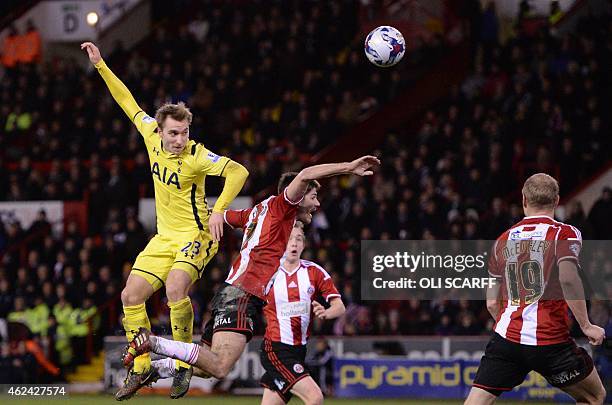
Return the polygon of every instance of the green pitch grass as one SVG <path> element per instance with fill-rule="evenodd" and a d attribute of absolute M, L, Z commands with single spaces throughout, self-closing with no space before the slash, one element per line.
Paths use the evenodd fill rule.
<path fill-rule="evenodd" d="M 11 397 L 10 403 L 28 404 L 37 405 L 45 404 L 50 402 L 55 403 L 79 404 L 88 405 L 117 404 L 112 395 L 72 395 L 62 398 L 23 398 Z M 201 396 L 199 397 L 186 397 L 171 403 L 179 405 L 256 405 L 260 403 L 261 397 L 237 396 Z M 363 404 L 394 405 L 410 405 L 414 404 L 433 405 L 462 404 L 462 401 L 440 400 L 398 400 L 376 399 L 338 399 L 330 398 L 325 400 L 325 405 L 346 405 L 358 403 Z M 127 405 L 168 405 L 171 400 L 167 397 L 161 396 L 140 396 L 123 403 Z M 525 404 L 525 402 L 516 402 L 498 401 L 499 404 L 514 405 Z M 289 403 L 292 405 L 298 405 L 303 403 L 298 399 L 294 399 Z M 8 396 L 0 396 L 0 400 L 8 399 Z M 537 404 L 544 405 L 553 403 L 536 402 Z"/>

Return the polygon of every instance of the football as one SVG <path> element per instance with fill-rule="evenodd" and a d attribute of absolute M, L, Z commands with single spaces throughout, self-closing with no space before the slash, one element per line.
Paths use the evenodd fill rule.
<path fill-rule="evenodd" d="M 390 26 L 380 26 L 371 31 L 367 36 L 365 41 L 364 48 L 366 56 L 370 62 L 379 67 L 389 67 L 398 63 L 402 58 L 405 52 L 405 41 L 400 31 Z"/>

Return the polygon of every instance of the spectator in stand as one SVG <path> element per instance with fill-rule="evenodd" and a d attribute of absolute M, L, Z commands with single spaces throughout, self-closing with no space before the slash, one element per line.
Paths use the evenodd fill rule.
<path fill-rule="evenodd" d="M 8 69 L 11 69 L 15 67 L 18 61 L 18 50 L 19 34 L 14 24 L 11 24 L 8 29 L 8 32 L 2 43 L 1 56 L 0 60 L 1 60 L 3 66 Z"/>
<path fill-rule="evenodd" d="M 529 0 L 521 0 L 519 4 L 519 7 L 517 16 L 517 20 L 519 25 L 523 20 L 532 16 L 532 8 L 530 4 L 529 5 Z"/>
<path fill-rule="evenodd" d="M 436 335 L 445 336 L 452 335 L 454 331 L 454 328 L 451 323 L 451 318 L 449 315 L 445 314 L 440 318 L 440 322 L 437 325 L 435 329 L 435 333 Z"/>
<path fill-rule="evenodd" d="M 85 297 L 82 301 L 82 307 L 78 307 L 73 309 L 69 316 L 71 342 L 74 352 L 81 354 L 86 352 L 86 345 L 87 337 L 90 332 L 90 326 L 93 333 L 99 329 L 99 319 L 97 316 L 97 308 L 94 304 L 94 301 L 89 297 Z M 82 363 L 86 360 L 86 356 L 79 355 L 74 357 L 73 358 L 73 364 L 77 365 Z"/>
<path fill-rule="evenodd" d="M 593 230 L 593 238 L 603 240 L 609 239 L 612 227 L 612 188 L 608 187 L 605 187 L 600 198 L 595 203 L 591 209 L 588 218 L 589 221 Z"/>
<path fill-rule="evenodd" d="M 32 323 L 30 314 L 28 312 L 26 307 L 26 303 L 25 299 L 21 296 L 15 297 L 12 311 L 8 314 L 7 319 L 10 322 L 18 322 L 28 326 Z"/>
<path fill-rule="evenodd" d="M 28 230 L 28 233 L 33 234 L 40 233 L 49 234 L 51 229 L 51 225 L 48 220 L 46 211 L 42 208 L 38 213 L 35 221 L 33 221 Z"/>
<path fill-rule="evenodd" d="M 552 26 L 559 22 L 562 18 L 564 15 L 564 13 L 561 8 L 558 0 L 554 0 L 550 2 L 549 23 Z"/>
<path fill-rule="evenodd" d="M 482 63 L 486 66 L 490 65 L 493 55 L 494 48 L 498 46 L 499 28 L 499 21 L 497 16 L 495 2 L 489 0 L 481 17 L 481 26 L 480 41 L 481 39 L 483 53 L 482 58 Z"/>
<path fill-rule="evenodd" d="M 42 48 L 40 35 L 32 20 L 28 19 L 26 23 L 26 29 L 24 34 L 18 37 L 17 48 L 17 62 L 27 64 L 40 63 L 42 56 Z"/>
<path fill-rule="evenodd" d="M 71 342 L 72 324 L 70 316 L 71 316 L 73 310 L 71 304 L 65 299 L 64 292 L 65 288 L 60 284 L 57 289 L 58 301 L 53 308 L 53 316 L 57 325 L 54 338 L 55 344 L 55 349 L 58 354 L 59 362 L 62 366 L 66 366 L 72 362 L 73 355 L 73 351 Z"/>
<path fill-rule="evenodd" d="M 15 132 L 15 134 L 10 134 L 14 136 L 21 135 L 25 132 L 29 130 L 32 124 L 32 115 L 26 111 L 22 111 L 22 105 L 18 104 L 13 108 L 13 110 L 7 117 L 4 129 L 8 134 Z"/>
<path fill-rule="evenodd" d="M 593 238 L 593 232 L 591 224 L 586 217 L 581 201 L 576 201 L 571 203 L 569 207 L 568 217 L 566 222 L 572 225 L 581 230 L 582 236 L 585 240 Z"/>
<path fill-rule="evenodd" d="M 326 339 L 320 336 L 316 341 L 315 351 L 309 366 L 312 373 L 312 376 L 319 386 L 324 394 L 329 395 L 333 386 L 333 353 Z"/>
<path fill-rule="evenodd" d="M 13 306 L 14 297 L 12 293 L 9 282 L 4 278 L 0 277 L 0 318 L 6 318 L 11 311 Z"/>
<path fill-rule="evenodd" d="M 475 324 L 474 316 L 471 312 L 465 311 L 459 315 L 456 327 L 453 330 L 452 334 L 460 336 L 463 335 L 469 335 L 467 336 L 477 335 L 481 333 L 483 329 L 482 326 Z"/>
<path fill-rule="evenodd" d="M 26 350 L 26 345 L 25 341 L 20 341 L 10 345 L 6 345 L 0 357 L 6 359 L 4 363 L 9 366 L 8 370 L 10 371 L 3 382 L 11 384 L 23 384 L 32 383 L 35 381 L 36 367 L 36 360 L 34 356 Z"/>

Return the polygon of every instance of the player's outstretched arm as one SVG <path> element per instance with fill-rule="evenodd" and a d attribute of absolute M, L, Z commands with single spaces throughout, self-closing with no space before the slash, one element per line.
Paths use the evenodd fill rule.
<path fill-rule="evenodd" d="M 591 323 L 589 319 L 586 304 L 584 297 L 584 290 L 582 281 L 579 276 L 577 267 L 575 263 L 567 260 L 559 263 L 559 279 L 563 292 L 566 301 L 581 329 L 592 345 L 601 345 L 605 337 L 605 333 L 604 329 Z"/>
<path fill-rule="evenodd" d="M 91 62 L 102 77 L 113 97 L 129 118 L 133 121 L 136 115 L 141 109 L 126 86 L 124 84 L 108 67 L 105 63 L 97 46 L 90 42 L 85 42 L 81 44 L 81 49 L 86 51 Z"/>
<path fill-rule="evenodd" d="M 225 177 L 225 183 L 222 192 L 216 202 L 209 220 L 209 228 L 214 241 L 219 241 L 223 235 L 223 230 L 224 218 L 223 213 L 240 192 L 249 174 L 248 170 L 240 164 L 234 161 L 230 160 L 223 171 L 222 177 Z"/>
<path fill-rule="evenodd" d="M 299 172 L 295 179 L 291 182 L 287 188 L 287 197 L 292 201 L 299 201 L 305 193 L 309 182 L 315 180 L 323 178 L 345 174 L 352 174 L 360 176 L 369 176 L 373 174 L 373 169 L 380 165 L 380 161 L 377 157 L 369 156 L 363 156 L 350 162 L 324 164 L 308 167 Z"/>

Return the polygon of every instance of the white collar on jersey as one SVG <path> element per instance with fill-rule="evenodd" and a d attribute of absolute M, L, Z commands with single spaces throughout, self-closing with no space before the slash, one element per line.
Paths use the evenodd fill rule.
<path fill-rule="evenodd" d="M 292 275 L 296 272 L 301 268 L 303 267 L 301 261 L 300 261 L 299 265 L 292 271 L 291 272 L 286 269 L 282 264 L 280 267 L 280 269 L 286 273 L 288 275 Z"/>
<path fill-rule="evenodd" d="M 525 219 L 542 218 L 546 218 L 550 219 L 554 221 L 554 218 L 551 217 L 546 215 L 535 215 L 533 216 L 527 216 L 523 218 Z"/>

